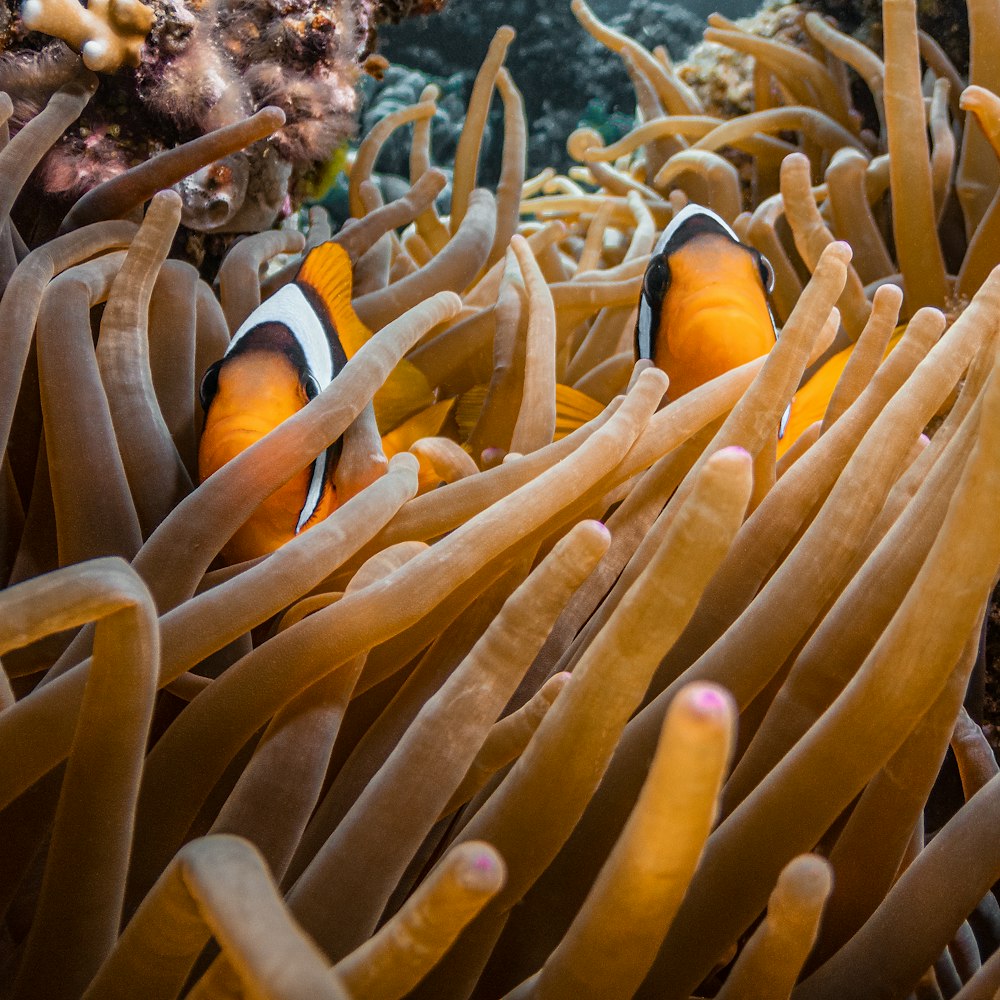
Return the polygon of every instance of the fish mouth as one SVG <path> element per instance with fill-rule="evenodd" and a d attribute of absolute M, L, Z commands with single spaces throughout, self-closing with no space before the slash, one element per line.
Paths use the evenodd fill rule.
<path fill-rule="evenodd" d="M 700 336 L 718 336 L 720 331 L 728 338 L 745 330 L 767 326 L 772 341 L 777 336 L 766 299 L 761 292 L 760 301 L 748 303 L 745 296 L 724 294 L 720 296 L 718 286 L 692 295 L 690 305 L 685 311 L 687 317 L 684 324 L 699 331 Z"/>

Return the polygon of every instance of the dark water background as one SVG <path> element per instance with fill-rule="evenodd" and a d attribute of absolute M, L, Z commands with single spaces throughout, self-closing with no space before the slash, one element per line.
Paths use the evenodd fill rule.
<path fill-rule="evenodd" d="M 757 0 L 685 0 L 676 4 L 698 18 L 703 19 L 713 12 L 718 12 L 732 18 L 747 16 L 761 6 Z M 589 6 L 602 18 L 611 17 L 621 13 L 629 7 L 628 0 L 596 0 Z M 504 7 L 505 3 L 488 3 L 484 5 L 500 9 Z"/>
<path fill-rule="evenodd" d="M 592 125 L 612 141 L 633 126 L 634 92 L 619 59 L 592 40 L 572 16 L 568 0 L 492 0 L 451 0 L 443 12 L 380 29 L 379 52 L 394 63 L 381 83 L 366 81 L 361 121 L 362 135 L 389 112 L 417 100 L 424 83 L 433 78 L 442 92 L 432 134 L 435 162 L 445 167 L 452 161 L 472 81 L 496 27 L 506 22 L 519 33 L 505 61 L 523 95 L 529 124 L 529 173 L 551 165 L 563 170 L 570 165 L 565 150 L 565 138 L 580 124 Z M 683 4 L 656 0 L 593 0 L 594 12 L 648 47 L 664 44 L 674 59 L 680 59 L 701 37 L 707 14 L 716 10 L 733 17 L 748 15 L 759 6 L 758 0 L 684 0 Z M 499 161 L 502 118 L 496 107 L 485 142 L 481 168 L 484 181 L 494 181 Z M 379 171 L 405 175 L 409 134 L 394 138 L 379 158 Z"/>

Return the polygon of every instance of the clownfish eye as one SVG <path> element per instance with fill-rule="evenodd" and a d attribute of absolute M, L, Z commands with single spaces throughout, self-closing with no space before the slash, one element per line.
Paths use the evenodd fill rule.
<path fill-rule="evenodd" d="M 320 388 L 317 380 L 310 372 L 306 372 L 303 376 L 303 386 L 307 400 L 311 400 L 320 394 Z"/>
<path fill-rule="evenodd" d="M 768 259 L 757 251 L 754 251 L 757 261 L 760 276 L 766 292 L 770 294 L 774 290 L 775 276 L 772 265 Z"/>
<path fill-rule="evenodd" d="M 657 255 L 651 259 L 644 276 L 643 285 L 643 294 L 652 306 L 661 301 L 666 292 L 669 281 L 669 268 L 663 256 Z"/>
<path fill-rule="evenodd" d="M 207 411 L 218 390 L 219 371 L 225 358 L 223 358 L 210 365 L 204 375 L 200 384 L 199 393 L 199 398 L 203 411 Z"/>

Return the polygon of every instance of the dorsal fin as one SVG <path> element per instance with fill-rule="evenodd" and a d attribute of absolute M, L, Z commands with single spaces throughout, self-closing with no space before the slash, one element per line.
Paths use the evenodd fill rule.
<path fill-rule="evenodd" d="M 296 283 L 306 286 L 319 298 L 326 310 L 346 355 L 349 360 L 372 335 L 355 313 L 351 304 L 351 297 L 353 278 L 351 263 L 346 251 L 338 244 L 328 241 L 313 249 L 306 257 L 295 279 Z"/>

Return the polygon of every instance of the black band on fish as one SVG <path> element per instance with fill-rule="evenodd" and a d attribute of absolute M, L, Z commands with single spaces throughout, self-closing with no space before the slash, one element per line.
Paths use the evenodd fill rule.
<path fill-rule="evenodd" d="M 701 205 L 689 204 L 676 214 L 661 235 L 653 251 L 653 256 L 661 254 L 667 257 L 693 238 L 703 234 L 720 235 L 737 243 L 741 242 L 735 232 L 720 216 Z"/>
<path fill-rule="evenodd" d="M 768 294 L 772 293 L 775 285 L 775 274 L 772 266 L 768 258 L 763 255 L 753 247 L 748 247 L 755 259 L 759 270 L 764 287 Z"/>
<path fill-rule="evenodd" d="M 310 468 L 310 481 L 305 500 L 299 514 L 295 529 L 296 536 L 314 516 L 323 496 L 324 490 L 329 488 L 328 477 L 329 471 L 335 469 L 341 455 L 343 439 L 339 437 L 327 450 L 320 455 Z"/>
<path fill-rule="evenodd" d="M 218 390 L 219 372 L 221 367 L 225 360 L 225 357 L 213 363 L 206 371 L 201 381 L 199 389 L 199 398 L 203 411 L 207 412 L 210 405 Z"/>
<path fill-rule="evenodd" d="M 296 286 L 313 309 L 323 328 L 326 333 L 332 361 L 332 372 L 333 378 L 341 371 L 346 364 L 348 359 L 335 324 L 330 314 L 327 304 L 319 293 L 309 285 L 303 284 Z"/>
<path fill-rule="evenodd" d="M 662 304 L 669 286 L 670 278 L 669 266 L 664 255 L 659 254 L 651 258 L 644 276 L 635 335 L 635 348 L 637 360 L 645 359 L 652 360 L 653 354 L 653 332 L 659 327 Z"/>
<path fill-rule="evenodd" d="M 778 432 L 777 436 L 779 440 L 783 439 L 785 434 L 792 410 L 792 406 L 794 401 L 794 396 L 792 400 L 785 409 L 779 422 Z"/>

